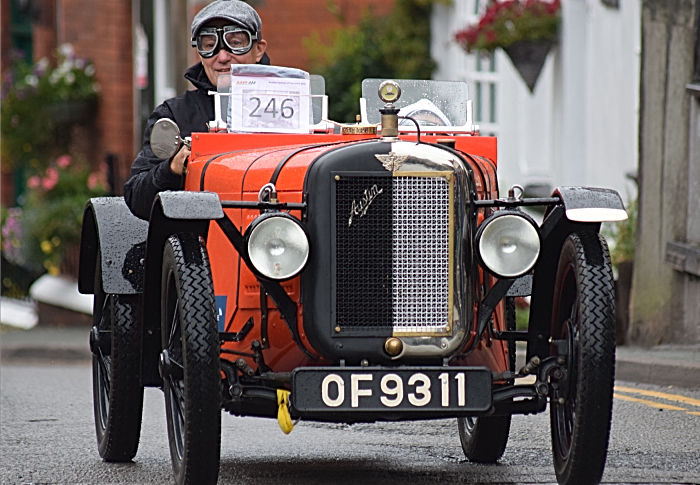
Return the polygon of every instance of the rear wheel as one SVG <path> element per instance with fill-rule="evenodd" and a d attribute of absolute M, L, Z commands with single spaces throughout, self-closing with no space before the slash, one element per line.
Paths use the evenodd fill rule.
<path fill-rule="evenodd" d="M 168 432 L 173 470 L 177 484 L 213 484 L 217 483 L 220 454 L 221 402 L 221 381 L 217 322 L 215 316 L 214 291 L 206 248 L 195 234 L 187 233 L 171 236 L 166 243 L 163 256 L 161 312 L 162 344 L 163 350 L 160 360 L 160 371 L 163 378 Z"/>
<path fill-rule="evenodd" d="M 131 460 L 137 453 L 140 435 L 143 400 L 143 389 L 139 381 L 139 337 L 136 323 L 138 302 L 138 297 L 132 296 L 105 294 L 102 287 L 99 256 L 95 279 L 95 289 L 93 315 L 94 326 L 91 333 L 91 346 L 93 354 L 93 404 L 99 455 L 106 461 L 122 462 Z"/>
<path fill-rule="evenodd" d="M 458 426 L 460 441 L 465 455 L 470 461 L 478 463 L 496 463 L 504 454 L 509 436 L 511 416 L 497 416 L 495 417 L 477 417 L 458 418 Z M 506 329 L 510 331 L 515 330 L 515 303 L 513 297 L 505 297 L 505 305 Z M 508 343 L 509 365 L 511 372 L 515 367 L 515 342 Z"/>
<path fill-rule="evenodd" d="M 511 419 L 511 416 L 495 416 L 497 417 L 458 418 L 458 426 L 460 439 L 465 456 L 472 462 L 481 463 L 494 463 L 502 457 L 505 451 L 508 439 Z"/>
<path fill-rule="evenodd" d="M 567 373 L 557 384 L 550 407 L 554 465 L 559 484 L 580 484 L 599 483 L 604 470 L 611 422 L 615 356 L 615 321 L 613 279 L 609 253 L 604 239 L 596 233 L 586 232 L 569 235 L 562 248 L 556 278 L 552 319 L 552 337 L 559 345 L 553 345 L 552 354 L 562 356 L 566 363 Z"/>

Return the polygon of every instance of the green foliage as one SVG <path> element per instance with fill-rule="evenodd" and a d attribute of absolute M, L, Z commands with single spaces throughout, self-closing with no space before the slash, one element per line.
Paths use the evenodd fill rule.
<path fill-rule="evenodd" d="M 28 167 L 30 172 L 37 172 L 45 169 L 50 158 L 66 151 L 70 140 L 65 134 L 65 127 L 55 119 L 56 108 L 61 102 L 72 101 L 96 101 L 100 87 L 95 81 L 95 68 L 91 62 L 74 56 L 72 46 L 65 44 L 58 49 L 58 66 L 54 69 L 46 57 L 34 64 L 29 64 L 15 54 L 13 69 L 6 72 L 2 86 L 1 126 L 0 131 L 2 138 L 2 165 L 15 167 L 21 164 Z"/>
<path fill-rule="evenodd" d="M 488 8 L 477 24 L 469 26 L 455 34 L 455 41 L 459 44 L 468 52 L 475 50 L 492 51 L 499 47 L 504 48 L 521 41 L 550 39 L 556 36 L 561 19 L 560 14 L 560 0 L 492 0 Z"/>
<path fill-rule="evenodd" d="M 361 95 L 361 81 L 366 78 L 429 79 L 436 66 L 430 55 L 430 16 L 433 4 L 438 3 L 448 4 L 450 0 L 396 0 L 394 8 L 390 14 L 382 17 L 374 16 L 370 10 L 366 11 L 357 26 L 344 26 L 332 32 L 327 45 L 317 31 L 303 41 L 310 55 L 314 71 L 324 76 L 326 81 L 326 93 L 329 97 L 329 117 L 335 121 L 352 122 L 359 111 L 359 99 Z M 335 3 L 329 0 L 329 10 L 334 11 Z M 343 21 L 338 12 L 336 17 Z"/>
<path fill-rule="evenodd" d="M 610 250 L 612 263 L 617 266 L 619 263 L 634 260 L 636 241 L 637 209 L 637 200 L 632 200 L 627 205 L 628 219 L 620 222 L 607 224 L 603 232 L 610 245 Z"/>
<path fill-rule="evenodd" d="M 516 306 L 516 330 L 520 331 L 524 331 L 528 329 L 529 324 L 529 320 L 530 308 L 529 306 L 520 307 Z"/>
<path fill-rule="evenodd" d="M 63 155 L 52 162 L 43 173 L 29 178 L 26 199 L 22 209 L 10 209 L 2 227 L 3 243 L 3 256 L 10 262 L 40 271 L 45 270 L 52 274 L 58 274 L 63 256 L 68 248 L 79 244 L 84 206 L 88 198 L 101 196 L 106 193 L 106 181 L 103 172 L 91 172 L 82 160 L 73 160 L 69 155 Z"/>

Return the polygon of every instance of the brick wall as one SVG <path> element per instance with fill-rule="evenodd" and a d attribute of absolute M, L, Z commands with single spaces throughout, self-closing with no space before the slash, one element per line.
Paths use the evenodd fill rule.
<path fill-rule="evenodd" d="M 368 8 L 373 14 L 378 16 L 387 14 L 392 10 L 394 1 L 364 0 L 336 0 L 332 3 L 321 0 L 263 0 L 256 9 L 263 20 L 263 37 L 268 41 L 268 54 L 274 64 L 298 68 L 306 70 L 310 69 L 308 54 L 301 40 L 318 30 L 324 40 L 331 30 L 341 25 L 337 18 L 329 11 L 328 4 L 335 4 L 337 8 L 337 13 L 343 16 L 347 24 L 352 25 L 356 24 Z"/>
<path fill-rule="evenodd" d="M 7 0 L 2 0 L 0 14 L 0 71 L 4 74 L 5 70 L 10 67 L 10 62 L 8 54 L 11 47 L 10 22 L 10 2 Z M 14 183 L 12 173 L 3 166 L 0 169 L 0 179 L 1 185 L 0 190 L 2 205 L 6 207 L 11 207 L 14 203 Z"/>
<path fill-rule="evenodd" d="M 132 57 L 132 2 L 128 0 L 62 0 L 58 14 L 58 38 L 61 43 L 69 42 L 73 45 L 77 55 L 90 58 L 95 63 L 97 79 L 101 86 L 101 92 L 96 123 L 93 129 L 87 131 L 84 136 L 92 139 L 79 141 L 84 147 L 87 140 L 89 153 L 99 164 L 109 152 L 117 157 L 117 192 L 121 193 L 123 183 L 127 176 L 134 157 L 133 148 L 133 80 Z"/>
<path fill-rule="evenodd" d="M 263 37 L 268 43 L 267 52 L 273 64 L 307 70 L 311 68 L 307 51 L 302 42 L 303 38 L 309 36 L 315 31 L 319 32 L 325 40 L 333 29 L 342 26 L 335 15 L 329 11 L 329 4 L 336 5 L 338 14 L 343 17 L 346 24 L 354 26 L 369 8 L 374 15 L 384 15 L 392 11 L 394 0 L 335 0 L 331 2 L 324 0 L 250 0 L 248 1 L 260 14 L 263 24 Z M 191 15 L 210 2 L 200 0 L 196 4 Z M 191 63 L 199 62 L 196 51 L 192 48 L 190 57 Z"/>

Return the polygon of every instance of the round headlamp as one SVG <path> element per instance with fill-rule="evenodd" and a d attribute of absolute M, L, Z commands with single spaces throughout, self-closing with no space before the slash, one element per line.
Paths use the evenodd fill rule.
<path fill-rule="evenodd" d="M 533 221 L 520 212 L 510 211 L 499 211 L 482 223 L 477 233 L 476 242 L 477 249 L 480 260 L 488 270 L 498 277 L 511 278 L 520 276 L 530 271 L 537 261 L 541 246 L 539 233 Z"/>
<path fill-rule="evenodd" d="M 309 252 L 309 244 L 307 235 L 298 220 L 288 214 L 279 212 L 262 215 L 253 221 L 246 232 L 246 244 L 250 261 L 255 269 L 266 278 L 274 280 L 285 280 L 293 277 L 300 273 L 308 260 Z"/>

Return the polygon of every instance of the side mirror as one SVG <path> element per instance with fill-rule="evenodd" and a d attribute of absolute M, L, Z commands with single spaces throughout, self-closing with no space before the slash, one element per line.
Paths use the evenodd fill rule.
<path fill-rule="evenodd" d="M 183 142 L 188 148 L 190 145 L 190 140 L 187 138 L 183 139 L 180 135 L 180 130 L 175 122 L 167 118 L 162 118 L 155 123 L 151 132 L 150 139 L 151 149 L 156 156 L 162 159 L 169 159 L 177 152 Z"/>

